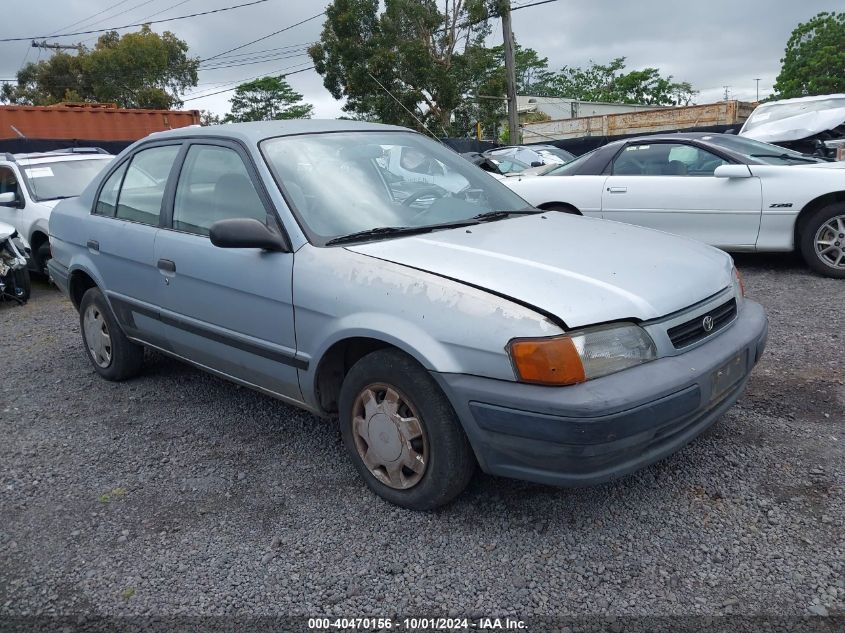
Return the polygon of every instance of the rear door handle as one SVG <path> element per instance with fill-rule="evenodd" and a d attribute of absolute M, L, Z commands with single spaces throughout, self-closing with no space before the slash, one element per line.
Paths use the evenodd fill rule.
<path fill-rule="evenodd" d="M 627 191 L 627 187 L 609 187 L 608 186 L 607 191 L 611 193 L 626 193 Z"/>
<path fill-rule="evenodd" d="M 88 240 L 87 243 L 87 248 L 93 251 L 99 252 L 100 248 L 99 246 L 99 242 L 94 240 Z"/>
<path fill-rule="evenodd" d="M 171 260 L 167 259 L 159 259 L 157 263 L 158 269 L 164 272 L 175 273 L 176 271 L 176 267 L 175 263 Z"/>

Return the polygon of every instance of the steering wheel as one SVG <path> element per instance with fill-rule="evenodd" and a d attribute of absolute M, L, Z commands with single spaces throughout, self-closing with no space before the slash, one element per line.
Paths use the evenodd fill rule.
<path fill-rule="evenodd" d="M 431 187 L 423 188 L 409 195 L 406 199 L 402 201 L 402 205 L 409 207 L 421 197 L 432 196 L 436 199 L 442 198 L 448 195 L 450 193 L 445 189 L 438 186 L 433 186 Z M 427 212 L 428 208 L 420 210 L 420 214 Z"/>

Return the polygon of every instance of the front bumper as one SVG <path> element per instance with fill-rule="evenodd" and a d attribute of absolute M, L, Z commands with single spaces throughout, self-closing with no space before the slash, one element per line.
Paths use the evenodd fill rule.
<path fill-rule="evenodd" d="M 735 321 L 712 339 L 683 354 L 667 357 L 586 383 L 564 387 L 544 387 L 458 374 L 433 374 L 453 404 L 485 473 L 561 486 L 581 486 L 597 484 L 628 474 L 679 450 L 708 427 L 738 400 L 743 391 L 750 373 L 764 351 L 769 325 L 761 305 L 745 300 Z M 738 356 L 736 381 L 714 394 L 715 375 Z"/>

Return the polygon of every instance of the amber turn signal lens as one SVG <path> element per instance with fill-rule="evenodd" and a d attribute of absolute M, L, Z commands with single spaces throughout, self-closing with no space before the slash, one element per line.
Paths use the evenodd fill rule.
<path fill-rule="evenodd" d="M 739 285 L 740 290 L 741 292 L 741 296 L 745 297 L 745 287 L 743 279 L 738 269 L 734 268 L 734 272 L 737 278 Z"/>
<path fill-rule="evenodd" d="M 584 382 L 586 378 L 581 359 L 572 340 L 566 336 L 553 338 L 513 340 L 510 345 L 510 354 L 519 379 L 524 382 L 549 385 L 568 385 Z"/>

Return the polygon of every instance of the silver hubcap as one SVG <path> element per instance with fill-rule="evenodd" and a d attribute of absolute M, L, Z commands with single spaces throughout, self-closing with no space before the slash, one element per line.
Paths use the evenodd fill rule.
<path fill-rule="evenodd" d="M 818 258 L 824 263 L 832 268 L 845 269 L 845 215 L 841 215 L 832 217 L 820 227 L 817 232 L 815 238 L 815 247 Z"/>
<path fill-rule="evenodd" d="M 359 455 L 374 477 L 384 484 L 395 489 L 408 489 L 419 483 L 425 472 L 428 458 L 428 444 L 420 419 L 409 400 L 395 388 L 385 384 L 373 384 L 364 388 L 357 397 L 353 406 L 353 437 Z"/>
<path fill-rule="evenodd" d="M 111 341 L 107 325 L 102 313 L 95 305 L 89 305 L 86 310 L 84 315 L 83 322 L 84 338 L 90 354 L 95 363 L 101 368 L 105 368 L 110 365 L 112 357 L 112 348 Z"/>

